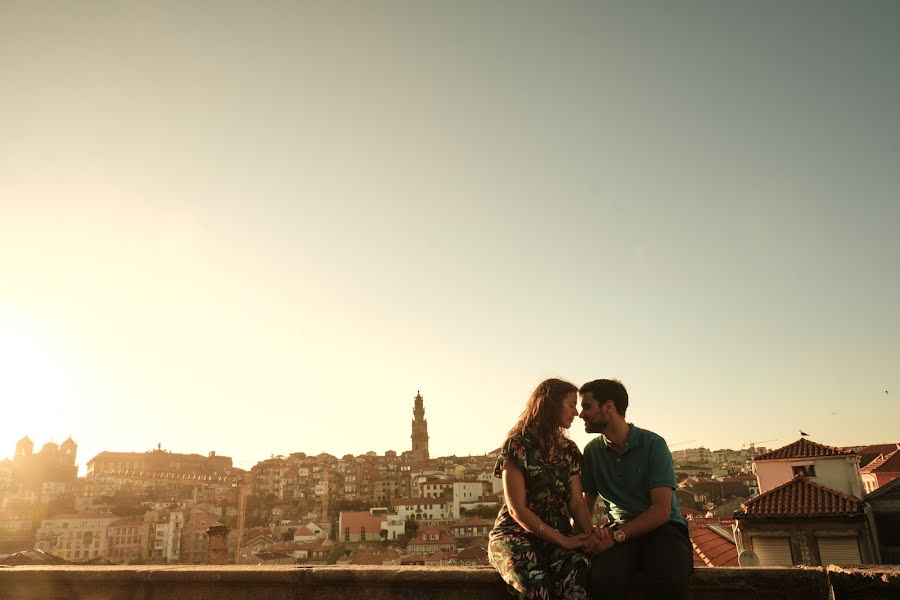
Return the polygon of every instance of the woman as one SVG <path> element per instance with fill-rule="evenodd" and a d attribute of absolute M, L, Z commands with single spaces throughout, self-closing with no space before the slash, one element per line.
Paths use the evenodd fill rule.
<path fill-rule="evenodd" d="M 505 501 L 489 537 L 489 559 L 518 598 L 563 599 L 586 599 L 591 560 L 579 549 L 589 538 L 591 529 L 590 516 L 582 495 L 581 478 L 581 453 L 574 442 L 567 438 L 566 432 L 577 415 L 577 388 L 571 383 L 557 379 L 548 379 L 537 387 L 504 444 L 495 467 L 495 476 L 502 477 Z M 573 532 L 569 517 L 574 518 L 579 534 Z"/>

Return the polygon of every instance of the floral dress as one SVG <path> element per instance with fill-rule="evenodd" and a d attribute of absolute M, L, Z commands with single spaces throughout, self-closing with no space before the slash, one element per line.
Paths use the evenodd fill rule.
<path fill-rule="evenodd" d="M 590 570 L 590 558 L 579 550 L 565 550 L 526 531 L 514 519 L 505 503 L 499 513 L 489 537 L 488 558 L 509 586 L 509 591 L 520 598 L 549 600 L 553 598 L 576 600 L 588 598 L 587 587 Z M 526 495 L 526 506 L 548 525 L 567 535 L 572 533 L 568 505 L 571 477 L 581 474 L 582 455 L 574 442 L 565 439 L 563 451 L 551 461 L 547 457 L 534 437 L 528 432 L 507 438 L 494 469 L 494 475 L 501 478 L 505 460 L 516 463 L 523 472 Z"/>

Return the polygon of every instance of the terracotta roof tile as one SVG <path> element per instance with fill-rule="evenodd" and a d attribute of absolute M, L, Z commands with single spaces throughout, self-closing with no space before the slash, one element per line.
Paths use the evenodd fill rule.
<path fill-rule="evenodd" d="M 457 554 L 457 558 L 462 560 L 473 559 L 487 563 L 487 549 L 480 546 L 470 546 L 462 550 Z"/>
<path fill-rule="evenodd" d="M 425 559 L 425 555 L 413 554 L 402 556 L 401 561 L 401 565 L 412 564 L 424 564 Z"/>
<path fill-rule="evenodd" d="M 690 528 L 690 536 L 694 551 L 694 565 L 700 567 L 738 566 L 738 555 L 735 543 L 725 535 L 716 531 L 716 526 L 709 524 L 705 524 Z M 724 522 L 718 527 L 729 527 L 729 522 Z"/>
<path fill-rule="evenodd" d="M 847 456 L 856 454 L 853 451 L 821 444 L 802 438 L 795 442 L 786 446 L 768 452 L 754 457 L 754 461 L 820 457 L 837 456 Z"/>
<path fill-rule="evenodd" d="M 387 518 L 379 515 L 374 516 L 364 511 L 340 512 L 340 523 L 343 528 L 349 528 L 351 533 L 355 534 L 360 532 L 361 528 L 366 526 L 368 533 L 379 534 L 382 525 Z"/>
<path fill-rule="evenodd" d="M 896 443 L 892 444 L 879 444 L 856 448 L 854 449 L 860 456 L 860 466 L 865 467 L 881 455 L 889 453 L 897 449 L 900 449 L 900 443 Z"/>
<path fill-rule="evenodd" d="M 863 513 L 863 504 L 861 500 L 810 481 L 804 477 L 800 476 L 747 501 L 736 515 L 775 517 L 820 516 L 833 516 Z"/>
<path fill-rule="evenodd" d="M 348 564 L 355 565 L 381 565 L 386 562 L 398 560 L 401 556 L 400 551 L 394 548 L 380 549 L 363 548 L 354 553 L 351 558 Z"/>
<path fill-rule="evenodd" d="M 455 545 L 455 540 L 450 536 L 441 532 L 438 540 L 429 540 L 423 539 L 421 535 L 408 542 L 408 548 L 412 547 L 438 545 Z"/>
<path fill-rule="evenodd" d="M 900 472 L 900 450 L 896 449 L 889 453 L 880 455 L 859 471 L 864 473 L 880 472 L 878 473 Z"/>

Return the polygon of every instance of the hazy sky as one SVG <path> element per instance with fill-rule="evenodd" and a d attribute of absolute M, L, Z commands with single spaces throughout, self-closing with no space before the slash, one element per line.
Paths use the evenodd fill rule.
<path fill-rule="evenodd" d="M 100 450 L 144 451 L 160 443 L 172 451 L 228 454 L 245 469 L 272 454 L 409 450 L 413 397 L 422 390 L 433 455 L 479 453 L 497 448 L 539 380 L 559 375 L 578 384 L 597 377 L 621 377 L 633 397 L 628 419 L 658 432 L 675 446 L 736 447 L 753 440 L 776 446 L 795 441 L 801 427 L 816 441 L 837 445 L 900 440 L 900 2 L 885 1 L 485 2 L 52 2 L 0 0 L 0 428 L 0 459 L 27 433 L 39 446 L 74 436 L 82 466 Z M 589 439 L 576 421 L 573 439 Z"/>

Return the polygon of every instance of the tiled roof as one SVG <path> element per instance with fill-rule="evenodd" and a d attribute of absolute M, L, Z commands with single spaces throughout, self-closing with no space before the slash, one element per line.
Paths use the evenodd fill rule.
<path fill-rule="evenodd" d="M 435 498 L 418 497 L 414 498 L 395 498 L 391 499 L 392 507 L 407 505 L 444 505 L 448 504 L 447 500 L 440 498 Z"/>
<path fill-rule="evenodd" d="M 851 515 L 863 512 L 863 501 L 810 481 L 804 477 L 799 476 L 794 479 L 747 501 L 743 506 L 743 510 L 737 512 L 734 516 L 786 517 L 829 516 Z"/>
<path fill-rule="evenodd" d="M 880 472 L 878 473 L 900 472 L 900 450 L 895 449 L 894 451 L 889 453 L 880 455 L 859 471 L 864 473 Z"/>
<path fill-rule="evenodd" d="M 863 467 L 882 454 L 886 454 L 900 448 L 900 443 L 884 443 L 882 444 L 873 444 L 862 446 L 846 447 L 845 450 L 851 450 L 860 455 L 860 466 Z"/>
<path fill-rule="evenodd" d="M 881 486 L 864 497 L 867 502 L 869 502 L 882 496 L 894 493 L 894 489 L 900 486 L 900 478 L 897 478 L 884 485 Z"/>
<path fill-rule="evenodd" d="M 374 516 L 364 511 L 353 511 L 349 512 L 340 512 L 340 524 L 344 529 L 349 528 L 352 534 L 360 533 L 361 527 L 366 527 L 368 533 L 373 533 L 378 534 L 386 518 L 379 515 Z"/>
<path fill-rule="evenodd" d="M 786 446 L 768 452 L 754 457 L 754 461 L 791 459 L 854 455 L 855 452 L 841 448 L 824 445 L 802 438 L 795 442 Z"/>
<path fill-rule="evenodd" d="M 438 540 L 426 540 L 419 536 L 408 542 L 408 547 L 417 546 L 415 547 L 421 546 L 442 545 L 451 545 L 455 544 L 455 540 L 448 535 L 441 533 Z"/>
<path fill-rule="evenodd" d="M 273 543 L 266 549 L 276 552 L 288 552 L 300 550 L 305 548 L 302 548 L 303 544 L 295 542 L 276 542 L 278 543 Z"/>
<path fill-rule="evenodd" d="M 424 564 L 425 559 L 425 555 L 413 554 L 409 554 L 401 557 L 401 565 L 412 564 Z"/>
<path fill-rule="evenodd" d="M 711 524 L 707 523 L 697 526 L 692 526 L 689 531 L 694 551 L 694 567 L 709 567 L 738 566 L 738 555 L 735 543 L 725 528 L 730 526 L 730 522 L 725 521 L 719 524 Z"/>
<path fill-rule="evenodd" d="M 381 565 L 389 561 L 394 561 L 400 558 L 401 554 L 400 551 L 394 548 L 378 549 L 365 548 L 359 550 L 353 554 L 349 562 L 352 565 Z"/>
<path fill-rule="evenodd" d="M 457 558 L 462 560 L 473 559 L 487 563 L 487 549 L 480 546 L 470 546 L 462 550 L 457 554 Z"/>

